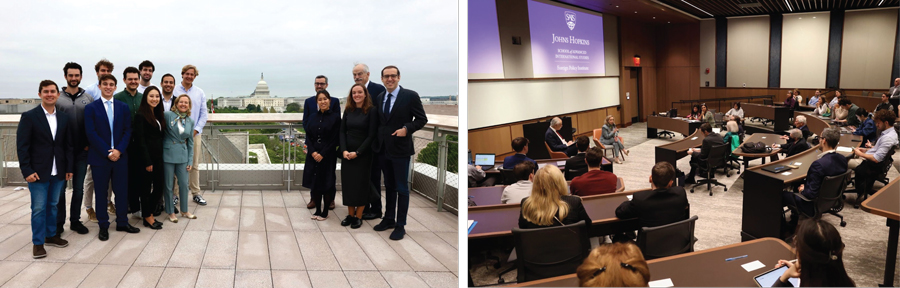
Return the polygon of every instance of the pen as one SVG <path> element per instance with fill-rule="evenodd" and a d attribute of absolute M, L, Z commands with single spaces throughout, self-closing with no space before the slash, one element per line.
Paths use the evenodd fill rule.
<path fill-rule="evenodd" d="M 725 259 L 726 262 L 735 260 L 748 257 L 748 255 L 744 255 L 740 256 L 728 258 Z"/>

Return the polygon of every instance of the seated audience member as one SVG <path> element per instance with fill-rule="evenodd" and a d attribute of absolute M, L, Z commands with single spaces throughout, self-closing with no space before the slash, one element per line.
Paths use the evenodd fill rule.
<path fill-rule="evenodd" d="M 521 200 L 531 195 L 532 185 L 533 185 L 532 180 L 533 180 L 535 171 L 537 167 L 534 163 L 527 161 L 523 161 L 516 165 L 513 170 L 515 177 L 516 175 L 517 182 L 504 188 L 500 199 L 502 204 L 515 203 L 520 203 Z"/>
<path fill-rule="evenodd" d="M 599 246 L 593 249 L 589 255 L 577 269 L 576 273 L 579 279 L 579 287 L 647 287 L 650 277 L 650 271 L 639 247 L 632 242 L 628 242 L 605 244 Z"/>
<path fill-rule="evenodd" d="M 739 127 L 736 121 L 727 121 L 726 126 L 727 131 L 723 139 L 724 143 L 730 146 L 729 151 L 733 151 L 738 148 L 741 144 L 739 131 Z M 729 158 L 730 157 L 737 159 L 737 157 L 730 154 Z"/>
<path fill-rule="evenodd" d="M 835 94 L 831 100 L 830 101 L 828 106 L 833 112 L 837 107 L 839 100 L 841 100 L 842 96 L 842 92 L 840 90 L 836 90 L 835 93 Z"/>
<path fill-rule="evenodd" d="M 738 134 L 742 135 L 745 133 L 744 130 L 744 123 L 741 117 L 733 116 L 731 120 L 737 122 L 738 128 Z"/>
<path fill-rule="evenodd" d="M 781 147 L 783 152 L 789 157 L 800 153 L 809 149 L 810 147 L 800 130 L 795 128 L 788 131 L 789 135 L 781 136 L 782 138 L 787 140 L 787 144 L 773 144 L 772 147 Z"/>
<path fill-rule="evenodd" d="M 820 95 L 820 90 L 816 90 L 814 95 L 809 98 L 808 101 L 808 106 L 812 106 L 816 107 L 819 102 L 821 96 Z"/>
<path fill-rule="evenodd" d="M 882 102 L 878 104 L 873 112 L 876 112 L 880 110 L 888 110 L 893 112 L 895 110 L 894 106 L 889 102 L 890 98 L 889 98 L 887 93 L 882 93 L 881 96 L 881 100 Z"/>
<path fill-rule="evenodd" d="M 804 139 L 808 139 L 808 138 L 811 134 L 811 133 L 807 125 L 807 120 L 805 116 L 801 115 L 797 115 L 794 119 L 794 124 L 793 122 L 794 127 L 798 129 L 802 132 L 802 136 Z"/>
<path fill-rule="evenodd" d="M 880 164 L 889 151 L 898 145 L 898 138 L 897 131 L 891 127 L 896 119 L 895 115 L 889 111 L 882 110 L 875 113 L 874 120 L 877 130 L 882 131 L 875 144 L 871 146 L 871 142 L 867 142 L 865 146 L 870 148 L 854 148 L 854 155 L 859 158 L 849 160 L 848 167 L 854 170 L 855 178 L 855 188 L 858 192 L 858 200 L 853 207 L 858 208 L 863 196 L 870 191 L 875 180 L 882 173 Z"/>
<path fill-rule="evenodd" d="M 699 129 L 705 137 L 702 142 L 701 149 L 691 148 L 687 151 L 691 156 L 690 162 L 693 164 L 695 163 L 703 167 L 707 166 L 707 160 L 713 146 L 724 145 L 724 140 L 718 133 L 712 133 L 712 127 L 707 123 L 702 123 Z M 696 183 L 695 179 L 696 169 L 694 165 L 692 165 L 689 173 L 686 178 L 686 184 L 692 184 Z"/>
<path fill-rule="evenodd" d="M 701 120 L 708 123 L 712 126 L 716 126 L 714 116 L 712 112 L 708 110 L 708 106 L 704 103 L 702 104 L 701 105 L 701 112 L 702 118 Z"/>
<path fill-rule="evenodd" d="M 594 195 L 612 193 L 616 192 L 616 188 L 617 178 L 615 174 L 600 169 L 603 153 L 602 148 L 596 147 L 590 149 L 584 154 L 585 162 L 588 168 L 588 172 L 571 180 L 570 190 L 573 195 L 582 196 Z"/>
<path fill-rule="evenodd" d="M 568 195 L 566 183 L 561 172 L 556 166 L 546 165 L 535 174 L 531 195 L 522 200 L 519 221 L 519 228 L 526 229 L 566 225 L 584 221 L 590 226 L 591 220 L 584 208 L 580 197 Z"/>
<path fill-rule="evenodd" d="M 732 108 L 724 115 L 729 116 L 736 116 L 740 118 L 744 118 L 744 111 L 742 110 L 740 102 L 734 102 Z"/>
<path fill-rule="evenodd" d="M 794 97 L 796 101 L 798 106 L 803 104 L 802 100 L 803 98 L 800 94 L 802 93 L 798 90 L 800 89 L 794 89 L 793 94 Z"/>
<path fill-rule="evenodd" d="M 825 117 L 829 117 L 833 114 L 828 104 L 823 100 L 821 100 L 816 103 L 816 107 L 814 111 L 815 114 Z"/>
<path fill-rule="evenodd" d="M 564 126 L 562 121 L 559 117 L 555 117 L 550 121 L 550 126 L 545 133 L 545 143 L 550 147 L 551 151 L 558 152 L 562 152 L 569 156 L 573 156 L 578 153 L 575 145 L 573 141 L 566 141 L 562 136 L 559 131 Z"/>
<path fill-rule="evenodd" d="M 894 81 L 894 86 L 890 87 L 888 91 L 888 95 L 889 95 L 891 99 L 895 99 L 900 98 L 900 78 L 895 78 Z"/>
<path fill-rule="evenodd" d="M 578 176 L 588 171 L 588 167 L 585 161 L 585 151 L 589 148 L 590 144 L 588 136 L 580 136 L 576 138 L 576 145 L 579 153 L 571 157 L 566 161 L 564 169 L 564 174 L 566 181 L 571 180 L 577 176 Z"/>
<path fill-rule="evenodd" d="M 787 91 L 787 96 L 783 104 L 787 107 L 792 111 L 796 110 L 798 103 L 796 99 L 791 91 Z"/>
<path fill-rule="evenodd" d="M 651 175 L 649 179 L 652 189 L 651 191 L 643 191 L 634 193 L 632 200 L 626 201 L 620 204 L 615 211 L 616 217 L 621 219 L 634 218 L 638 218 L 641 227 L 656 227 L 688 219 L 689 209 L 689 205 L 686 193 L 683 187 L 673 185 L 675 177 L 675 169 L 669 162 L 659 162 L 652 168 Z"/>
<path fill-rule="evenodd" d="M 808 170 L 805 184 L 801 184 L 797 189 L 800 194 L 808 200 L 812 200 L 816 199 L 821 188 L 822 183 L 825 177 L 839 175 L 847 171 L 847 160 L 843 155 L 834 152 L 837 146 L 841 136 L 839 130 L 835 128 L 828 128 L 823 131 L 821 137 L 822 152 L 816 157 L 819 158 L 811 164 Z M 802 211 L 791 211 L 791 219 L 789 227 L 794 227 L 801 212 L 807 215 L 814 215 L 815 202 L 808 202 L 804 201 L 795 193 L 791 191 L 784 191 L 782 195 L 782 201 L 783 205 L 796 207 Z"/>
<path fill-rule="evenodd" d="M 692 111 L 685 117 L 688 118 L 690 120 L 701 120 L 702 116 L 701 112 L 700 114 L 701 107 L 700 109 L 700 105 L 695 105 L 693 106 L 692 107 Z"/>
<path fill-rule="evenodd" d="M 875 141 L 876 137 L 876 129 L 874 121 L 869 115 L 865 108 L 860 107 L 857 111 L 855 116 L 859 119 L 861 123 L 858 128 L 851 128 L 853 135 L 859 135 L 863 137 L 862 144 L 870 141 Z"/>
<path fill-rule="evenodd" d="M 859 107 L 855 104 L 854 104 L 848 99 L 845 98 L 840 100 L 838 104 L 840 107 L 840 114 L 836 117 L 835 121 L 842 120 L 839 122 L 845 122 L 849 126 L 856 127 L 860 124 L 859 119 L 855 117 L 856 111 Z M 837 117 L 845 117 L 841 119 L 837 119 Z"/>
<path fill-rule="evenodd" d="M 855 287 L 855 283 L 848 275 L 844 266 L 842 254 L 845 246 L 837 229 L 831 224 L 819 218 L 812 218 L 801 222 L 796 232 L 793 245 L 795 248 L 797 259 L 796 263 L 780 259 L 774 268 L 779 268 L 785 265 L 789 267 L 772 287 L 793 287 L 788 278 L 800 278 L 800 287 Z"/>
<path fill-rule="evenodd" d="M 535 168 L 537 167 L 537 163 L 525 155 L 528 153 L 528 149 L 529 139 L 522 137 L 518 137 L 513 139 L 511 145 L 516 154 L 505 157 L 503 165 L 503 169 L 512 169 L 519 163 L 523 161 L 533 162 Z"/>
<path fill-rule="evenodd" d="M 493 177 L 486 177 L 486 173 L 483 171 L 481 166 L 469 164 L 467 165 L 468 173 L 468 181 L 469 187 L 480 187 L 493 186 L 497 180 Z"/>

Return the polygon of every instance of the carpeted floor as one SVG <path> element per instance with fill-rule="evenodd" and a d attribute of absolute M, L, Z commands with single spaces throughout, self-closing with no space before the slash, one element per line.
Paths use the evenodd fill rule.
<path fill-rule="evenodd" d="M 883 280 L 888 233 L 884 217 L 874 215 L 847 205 L 841 213 L 847 223 L 847 227 L 840 227 L 838 218 L 828 215 L 823 217 L 837 227 L 846 246 L 844 254 L 844 265 L 850 276 L 858 286 L 877 286 Z M 694 193 L 688 193 L 688 198 L 691 205 L 691 214 L 699 216 L 694 236 L 700 240 L 695 245 L 695 250 L 702 250 L 740 242 L 743 180 L 737 174 L 727 177 L 720 172 L 716 178 L 728 187 L 727 193 L 722 187 L 713 187 L 713 196 L 709 196 L 705 186 L 697 187 Z M 681 134 L 672 139 L 646 139 L 646 123 L 638 123 L 627 128 L 621 129 L 619 133 L 625 140 L 626 149 L 631 151 L 625 162 L 614 166 L 615 175 L 625 178 L 626 190 L 649 188 L 650 169 L 654 164 L 654 147 L 682 139 Z M 499 270 L 492 267 L 495 260 L 474 262 L 470 271 L 476 286 L 496 285 L 499 272 L 511 267 L 514 263 L 503 263 Z M 677 162 L 678 169 L 686 172 L 690 170 L 689 157 L 685 157 Z M 503 277 L 508 283 L 516 280 L 516 272 L 512 271 Z M 894 284 L 900 283 L 900 266 L 895 271 Z M 888 176 L 891 180 L 900 176 L 896 170 L 891 170 Z M 506 258 L 502 251 L 494 251 L 495 255 L 500 254 L 502 260 Z M 751 166 L 761 164 L 760 160 L 750 161 Z M 848 195 L 849 202 L 855 200 L 855 196 Z M 900 161 L 900 156 L 895 155 L 895 161 Z M 876 183 L 876 188 L 882 187 L 881 183 Z"/>

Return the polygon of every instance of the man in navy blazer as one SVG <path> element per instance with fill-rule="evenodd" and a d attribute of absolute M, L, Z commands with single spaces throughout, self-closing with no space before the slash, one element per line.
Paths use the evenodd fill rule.
<path fill-rule="evenodd" d="M 88 164 L 92 166 L 92 175 L 95 185 L 95 200 L 97 207 L 106 207 L 108 186 L 111 180 L 116 199 L 128 199 L 128 156 L 125 152 L 130 142 L 132 130 L 131 123 L 131 113 L 127 104 L 113 98 L 117 80 L 113 75 L 105 75 L 100 78 L 101 98 L 85 106 L 84 117 L 86 134 L 89 142 Z M 139 229 L 130 225 L 127 217 L 128 205 L 127 201 L 115 201 L 117 222 L 116 230 L 131 233 L 139 233 Z M 98 238 L 102 241 L 108 240 L 109 215 L 105 209 L 98 209 L 96 212 L 100 228 Z M 108 117 L 111 112 L 112 118 Z"/>
<path fill-rule="evenodd" d="M 322 74 L 315 77 L 314 86 L 316 92 L 313 96 L 306 99 L 303 106 L 302 125 L 304 132 L 308 130 L 308 117 L 317 111 L 316 95 L 319 91 L 324 90 L 328 87 L 328 78 Z M 340 99 L 334 97 L 330 97 L 330 104 L 331 102 L 330 110 L 339 113 L 340 115 L 341 109 Z M 307 208 L 310 209 L 315 208 L 315 204 L 311 199 L 307 204 Z M 335 206 L 333 200 L 328 208 L 333 210 Z"/>
<path fill-rule="evenodd" d="M 373 163 L 371 173 L 371 183 L 376 188 L 370 197 L 369 201 L 370 203 L 364 209 L 362 219 L 367 220 L 382 218 L 381 189 L 381 170 L 377 160 Z M 353 66 L 352 72 L 355 83 L 366 86 L 368 94 L 373 98 L 381 94 L 385 89 L 383 85 L 369 81 L 370 76 L 369 67 L 363 63 L 358 63 Z"/>
<path fill-rule="evenodd" d="M 393 240 L 399 240 L 404 238 L 406 221 L 409 204 L 409 189 L 407 181 L 409 173 L 410 157 L 415 154 L 412 138 L 413 133 L 424 127 L 428 121 L 418 93 L 412 90 L 406 89 L 399 86 L 400 76 L 399 68 L 395 66 L 386 66 L 381 73 L 386 90 L 379 95 L 375 102 L 379 115 L 379 125 L 377 133 L 377 138 L 373 146 L 374 151 L 378 154 L 378 160 L 384 174 L 386 195 L 386 209 L 384 217 L 380 223 L 373 227 L 376 232 L 394 228 L 389 238 Z"/>
<path fill-rule="evenodd" d="M 554 117 L 551 121 L 550 126 L 545 133 L 545 141 L 552 151 L 557 152 L 561 152 L 565 153 L 569 157 L 576 155 L 578 152 L 577 148 L 573 141 L 568 141 L 566 142 L 559 132 L 563 125 L 562 120 L 558 117 Z"/>
<path fill-rule="evenodd" d="M 538 166 L 536 162 L 528 157 L 527 158 L 529 139 L 522 137 L 518 137 L 512 140 L 511 145 L 516 154 L 510 155 L 505 158 L 502 166 L 503 169 L 513 169 L 518 164 L 524 161 L 529 161 L 534 163 L 534 168 Z"/>
<path fill-rule="evenodd" d="M 31 197 L 31 221 L 33 249 L 33 258 L 44 258 L 47 254 L 43 244 L 58 247 L 65 247 L 69 244 L 56 232 L 57 204 L 66 182 L 72 178 L 74 167 L 74 133 L 73 124 L 65 113 L 55 107 L 59 96 L 57 84 L 50 80 L 45 80 L 40 83 L 39 90 L 41 105 L 22 114 L 17 129 L 17 154 L 23 178 L 27 181 Z"/>
<path fill-rule="evenodd" d="M 821 136 L 822 150 L 824 152 L 818 155 L 818 159 L 811 164 L 808 170 L 805 184 L 798 187 L 799 195 L 790 191 L 784 191 L 782 195 L 782 204 L 786 206 L 793 206 L 808 215 L 814 215 L 815 201 L 805 201 L 801 199 L 800 195 L 809 200 L 814 200 L 818 195 L 823 181 L 826 176 L 832 176 L 839 175 L 847 171 L 848 167 L 848 159 L 835 151 L 841 136 L 839 130 L 832 128 L 828 128 L 823 131 Z M 795 226 L 799 216 L 798 211 L 792 211 L 791 216 L 790 228 Z"/>

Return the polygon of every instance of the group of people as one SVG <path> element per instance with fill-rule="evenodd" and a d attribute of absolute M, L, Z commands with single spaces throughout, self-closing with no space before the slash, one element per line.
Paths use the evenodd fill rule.
<path fill-rule="evenodd" d="M 129 224 L 128 214 L 143 220 L 143 226 L 153 229 L 162 229 L 163 223 L 155 218 L 165 211 L 170 222 L 178 223 L 178 212 L 183 218 L 196 219 L 188 210 L 187 191 L 191 192 L 195 203 L 207 205 L 200 192 L 198 162 L 203 129 L 207 120 L 206 95 L 194 82 L 200 71 L 193 65 L 185 65 L 181 70 L 182 81 L 176 85 L 176 78 L 171 74 L 163 74 L 159 88 L 149 83 L 156 69 L 152 62 L 143 60 L 138 67 L 127 67 L 122 74 L 125 89 L 115 94 L 119 80 L 112 75 L 114 64 L 104 58 L 94 66 L 98 82 L 86 88 L 79 87 L 83 74 L 81 65 L 70 61 L 63 68 L 67 86 L 61 88 L 52 80 L 40 81 L 39 88 L 40 105 L 22 114 L 17 130 L 17 153 L 23 178 L 27 181 L 31 196 L 33 257 L 41 258 L 47 255 L 44 245 L 66 247 L 69 243 L 61 237 L 67 217 L 72 231 L 86 235 L 90 230 L 80 221 L 82 204 L 90 222 L 98 222 L 100 241 L 109 240 L 110 213 L 116 216 L 116 231 L 139 233 L 140 229 Z M 343 202 L 350 210 L 342 225 L 360 228 L 362 219 L 382 219 L 380 180 L 384 174 L 387 199 L 387 209 L 381 222 L 373 228 L 377 231 L 394 229 L 390 239 L 398 240 L 404 238 L 409 199 L 408 177 L 410 158 L 414 153 L 411 136 L 428 122 L 417 92 L 399 86 L 400 72 L 396 65 L 382 68 L 383 85 L 369 81 L 368 65 L 358 64 L 353 67 L 354 84 L 350 89 L 344 113 L 340 114 L 340 100 L 329 95 L 326 76 L 316 76 L 316 95 L 306 100 L 303 123 L 306 133 L 307 161 L 302 185 L 312 190 L 313 220 L 326 220 L 329 209 L 323 206 L 334 202 L 336 161 L 342 158 Z M 66 183 L 73 179 L 73 192 L 70 205 L 66 205 Z M 174 207 L 180 200 L 180 209 Z"/>

